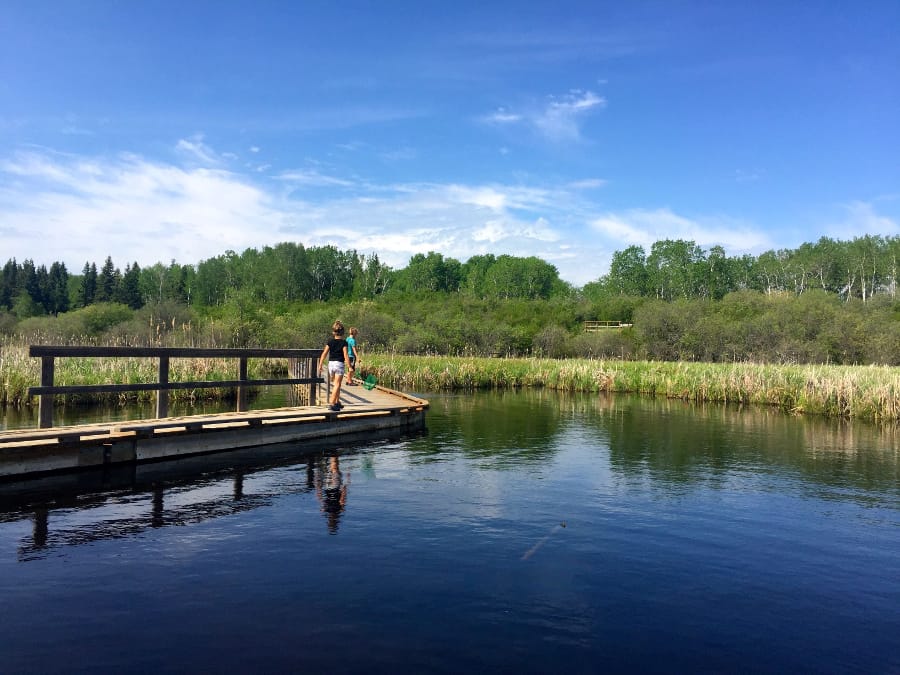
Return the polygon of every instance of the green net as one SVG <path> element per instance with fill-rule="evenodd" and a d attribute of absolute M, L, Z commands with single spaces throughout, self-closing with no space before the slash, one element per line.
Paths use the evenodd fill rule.
<path fill-rule="evenodd" d="M 369 374 L 365 379 L 363 383 L 363 387 L 367 390 L 371 390 L 375 387 L 377 383 L 377 379 L 374 374 Z"/>

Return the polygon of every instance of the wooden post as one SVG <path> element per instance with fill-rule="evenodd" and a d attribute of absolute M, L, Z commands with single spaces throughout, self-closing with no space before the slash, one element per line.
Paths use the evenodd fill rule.
<path fill-rule="evenodd" d="M 308 376 L 312 378 L 318 377 L 317 364 L 318 366 L 318 358 L 312 358 L 308 360 Z M 314 382 L 309 384 L 309 401 L 308 405 L 312 406 L 316 406 L 316 393 L 318 389 L 318 383 Z"/>
<path fill-rule="evenodd" d="M 51 428 L 53 425 L 53 394 L 39 394 L 39 428 Z M 54 376 L 55 360 L 53 356 L 41 356 L 41 387 L 52 387 L 54 382 Z"/>
<path fill-rule="evenodd" d="M 168 389 L 161 388 L 157 393 L 157 409 L 156 414 L 157 418 L 163 418 L 168 416 Z M 160 356 L 159 367 L 159 384 L 164 385 L 168 384 L 169 378 L 169 356 Z"/>
<path fill-rule="evenodd" d="M 237 412 L 244 412 L 248 409 L 247 396 L 247 388 L 243 386 L 238 386 L 237 391 Z M 239 372 L 238 379 L 243 382 L 247 381 L 248 377 L 247 376 L 248 370 L 247 357 L 243 356 L 239 358 Z"/>

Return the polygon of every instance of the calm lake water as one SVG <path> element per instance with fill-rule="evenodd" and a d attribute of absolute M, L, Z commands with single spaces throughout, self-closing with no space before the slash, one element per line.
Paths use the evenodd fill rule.
<path fill-rule="evenodd" d="M 572 396 L 541 392 L 424 395 L 432 402 L 425 435 L 330 448 L 283 447 L 41 481 L 0 485 L 0 668 L 4 673 L 243 672 L 817 672 L 899 673 L 900 653 L 900 431 L 751 410 L 625 397 Z"/>

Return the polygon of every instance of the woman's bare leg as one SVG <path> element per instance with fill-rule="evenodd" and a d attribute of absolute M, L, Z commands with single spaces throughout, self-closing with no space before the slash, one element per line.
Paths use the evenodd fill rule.
<path fill-rule="evenodd" d="M 333 405 L 338 403 L 340 398 L 340 391 L 344 376 L 340 373 L 336 373 L 333 377 L 333 386 L 331 399 L 330 403 Z"/>

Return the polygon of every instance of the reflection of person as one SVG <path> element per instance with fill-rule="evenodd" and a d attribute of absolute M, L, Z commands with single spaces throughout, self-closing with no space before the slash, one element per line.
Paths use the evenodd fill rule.
<path fill-rule="evenodd" d="M 352 326 L 349 330 L 349 336 L 346 341 L 347 343 L 349 359 L 349 368 L 347 376 L 347 385 L 354 385 L 353 381 L 355 374 L 358 358 L 358 349 L 356 341 L 356 338 L 358 334 L 358 329 Z"/>
<path fill-rule="evenodd" d="M 327 359 L 328 365 L 328 374 L 332 382 L 332 389 L 329 401 L 329 409 L 336 412 L 343 407 L 340 403 L 340 390 L 344 378 L 345 366 L 349 361 L 347 349 L 347 341 L 343 338 L 344 332 L 344 327 L 341 321 L 335 321 L 332 327 L 332 338 L 326 343 L 320 356 L 319 371 L 321 371 Z"/>
<path fill-rule="evenodd" d="M 343 474 L 340 470 L 338 457 L 333 455 L 322 470 L 318 472 L 316 483 L 316 494 L 321 504 L 321 508 L 326 516 L 329 531 L 332 535 L 337 533 L 340 518 L 345 508 L 350 480 L 350 475 L 348 471 L 345 482 Z"/>

